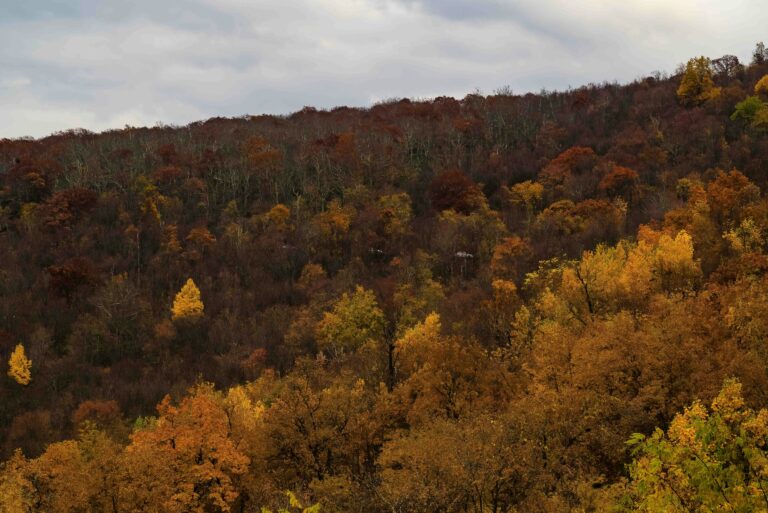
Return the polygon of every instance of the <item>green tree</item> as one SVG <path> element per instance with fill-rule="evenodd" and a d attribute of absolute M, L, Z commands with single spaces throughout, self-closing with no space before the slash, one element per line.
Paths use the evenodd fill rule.
<path fill-rule="evenodd" d="M 757 96 L 750 96 L 737 104 L 733 113 L 729 118 L 734 121 L 742 120 L 748 123 L 753 123 L 755 119 L 761 111 L 765 110 L 768 105 Z"/>
<path fill-rule="evenodd" d="M 627 442 L 632 448 L 635 459 L 630 466 L 629 492 L 621 506 L 624 511 L 642 512 L 691 513 L 724 511 L 739 512 L 767 511 L 768 505 L 768 410 L 754 411 L 746 407 L 740 382 L 732 379 L 726 381 L 719 395 L 713 400 L 709 409 L 697 401 L 675 417 L 666 432 L 658 428 L 649 438 L 637 433 Z"/>

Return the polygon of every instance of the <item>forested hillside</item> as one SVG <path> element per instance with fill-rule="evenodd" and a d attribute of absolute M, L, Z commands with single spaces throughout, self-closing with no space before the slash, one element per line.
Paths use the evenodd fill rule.
<path fill-rule="evenodd" d="M 0 357 L 0 460 L 0 512 L 256 512 L 268 510 L 351 512 L 765 511 L 768 506 L 768 410 L 768 311 L 768 51 L 758 44 L 751 64 L 732 57 L 692 59 L 675 74 L 556 92 L 387 101 L 366 109 L 303 110 L 292 115 L 213 119 L 183 127 L 130 128 L 97 134 L 76 130 L 37 140 L 0 140 Z"/>

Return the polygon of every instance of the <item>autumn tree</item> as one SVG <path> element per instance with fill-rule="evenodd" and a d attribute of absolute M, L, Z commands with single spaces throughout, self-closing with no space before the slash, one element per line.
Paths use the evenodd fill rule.
<path fill-rule="evenodd" d="M 320 349 L 328 351 L 332 354 L 339 355 L 354 351 L 369 342 L 380 343 L 383 337 L 385 322 L 384 315 L 379 307 L 373 292 L 358 285 L 352 294 L 344 293 L 331 310 L 325 313 L 316 328 L 318 343 Z"/>
<path fill-rule="evenodd" d="M 474 275 L 477 269 L 486 265 L 492 257 L 494 249 L 507 233 L 507 229 L 496 210 L 487 209 L 474 212 L 468 215 L 463 215 L 451 210 L 444 211 L 439 215 L 437 228 L 433 234 L 433 246 L 439 259 L 438 263 L 441 270 L 450 277 L 457 277 L 463 279 Z"/>
<path fill-rule="evenodd" d="M 305 227 L 306 243 L 313 258 L 323 263 L 324 267 L 336 269 L 341 266 L 343 258 L 348 251 L 348 243 L 349 231 L 357 211 L 350 205 L 343 205 L 337 198 L 329 202 L 325 210 L 314 215 Z"/>
<path fill-rule="evenodd" d="M 280 183 L 277 175 L 283 163 L 283 152 L 274 146 L 262 136 L 254 136 L 247 140 L 243 146 L 243 150 L 249 169 L 256 177 L 261 190 L 271 190 L 272 194 L 272 198 L 276 201 L 280 192 L 279 185 Z"/>
<path fill-rule="evenodd" d="M 515 281 L 522 275 L 521 270 L 525 268 L 532 253 L 529 241 L 516 236 L 503 238 L 505 239 L 494 248 L 490 266 L 494 277 Z"/>
<path fill-rule="evenodd" d="M 119 496 L 120 509 L 135 510 L 147 505 L 170 512 L 182 512 L 229 511 L 238 494 L 234 481 L 247 470 L 249 458 L 240 452 L 231 439 L 229 418 L 218 393 L 208 386 L 202 385 L 195 389 L 175 407 L 167 397 L 157 406 L 158 417 L 137 428 L 131 436 L 131 442 L 121 457 L 118 479 L 121 492 Z"/>
<path fill-rule="evenodd" d="M 508 386 L 512 379 L 502 362 L 490 358 L 476 341 L 464 341 L 455 336 L 443 335 L 440 315 L 432 313 L 421 322 L 405 332 L 395 343 L 398 371 L 401 381 L 393 392 L 397 401 L 406 408 L 406 420 L 413 426 L 424 424 L 435 418 L 461 419 L 491 409 L 496 402 L 512 391 Z"/>
<path fill-rule="evenodd" d="M 407 193 L 401 193 L 383 196 L 378 199 L 379 219 L 383 235 L 394 240 L 402 237 L 407 234 L 410 229 L 410 224 L 412 217 L 411 200 Z"/>
<path fill-rule="evenodd" d="M 192 279 L 193 278 L 189 278 L 180 291 L 176 295 L 171 310 L 173 320 L 189 320 L 193 321 L 203 316 L 204 305 L 201 299 L 200 291 Z"/>
<path fill-rule="evenodd" d="M 669 292 L 684 292 L 692 290 L 698 283 L 701 276 L 700 264 L 694 257 L 693 241 L 688 233 L 683 230 L 677 233 L 674 238 L 664 233 L 659 240 L 654 256 L 655 262 L 655 271 L 661 282 L 662 289 Z"/>
<path fill-rule="evenodd" d="M 398 337 L 406 330 L 421 321 L 427 314 L 438 310 L 445 297 L 445 288 L 435 277 L 430 266 L 431 260 L 429 255 L 422 251 L 417 251 L 408 264 L 400 260 L 397 261 L 400 282 L 393 294 L 392 299 L 396 327 L 395 332 Z"/>
<path fill-rule="evenodd" d="M 35 483 L 40 509 L 54 513 L 63 513 L 74 510 L 85 510 L 92 508 L 97 511 L 104 511 L 116 504 L 118 493 L 118 488 L 115 482 L 116 465 L 121 446 L 102 432 L 86 427 L 80 434 L 77 440 L 72 440 L 51 444 L 41 456 L 31 462 L 32 478 Z"/>
<path fill-rule="evenodd" d="M 324 503 L 346 504 L 347 508 L 329 508 L 344 511 L 351 505 L 366 502 L 362 497 L 355 498 L 365 487 L 364 481 L 374 471 L 378 449 L 383 441 L 384 427 L 390 422 L 385 410 L 376 405 L 380 397 L 386 402 L 385 392 L 352 375 L 342 374 L 333 375 L 322 368 L 322 363 L 303 360 L 297 363 L 296 372 L 279 383 L 279 387 L 265 390 L 272 398 L 268 407 L 264 408 L 256 428 L 252 433 L 248 446 L 253 462 L 253 471 L 272 493 L 286 489 L 311 489 L 322 494 Z M 257 389 L 261 384 L 257 383 L 251 389 Z"/>
<path fill-rule="evenodd" d="M 9 365 L 8 375 L 19 384 L 24 385 L 28 385 L 31 381 L 31 373 L 32 361 L 26 357 L 24 346 L 21 344 L 17 344 L 9 359 L 8 365 Z"/>
<path fill-rule="evenodd" d="M 650 437 L 635 433 L 628 441 L 636 458 L 630 467 L 631 483 L 622 510 L 641 512 L 662 512 L 757 511 L 765 509 L 768 504 L 767 488 L 768 484 L 764 470 L 767 460 L 765 446 L 768 435 L 768 410 L 755 411 L 748 408 L 743 397 L 741 384 L 736 380 L 727 380 L 709 409 L 697 400 L 675 417 L 666 432 L 658 428 Z"/>
<path fill-rule="evenodd" d="M 461 171 L 457 170 L 448 170 L 435 177 L 430 184 L 429 191 L 432 206 L 438 211 L 442 211 L 451 209 L 459 213 L 468 214 L 480 208 L 485 204 L 486 200 L 479 186 Z"/>
<path fill-rule="evenodd" d="M 764 94 L 762 95 L 768 95 L 768 75 L 764 75 L 756 84 L 754 88 L 754 91 L 756 95 Z"/>
<path fill-rule="evenodd" d="M 11 457 L 0 465 L 0 511 L 11 513 L 33 513 L 35 506 L 35 488 L 30 476 L 28 460 L 24 457 L 20 450 L 16 450 Z"/>
<path fill-rule="evenodd" d="M 720 89 L 716 88 L 712 79 L 711 60 L 705 57 L 697 57 L 689 60 L 685 67 L 681 81 L 677 91 L 678 98 L 683 104 L 690 105 L 699 104 L 716 97 L 720 94 Z"/>
<path fill-rule="evenodd" d="M 539 208 L 543 198 L 544 186 L 540 183 L 528 180 L 523 182 L 517 183 L 506 189 L 508 200 L 511 204 L 519 208 L 525 212 L 526 224 L 529 228 L 538 207 Z"/>
<path fill-rule="evenodd" d="M 566 197 L 576 200 L 579 200 L 591 195 L 599 180 L 596 174 L 591 172 L 598 162 L 598 156 L 592 148 L 581 146 L 574 146 L 562 152 L 549 162 L 538 174 L 538 180 L 549 194 L 549 201 Z"/>
<path fill-rule="evenodd" d="M 708 184 L 706 189 L 708 202 L 714 218 L 722 225 L 731 222 L 739 222 L 747 205 L 757 200 L 761 193 L 760 189 L 740 171 L 734 169 L 729 172 L 719 171 L 714 179 Z"/>
<path fill-rule="evenodd" d="M 631 201 L 639 180 L 639 176 L 634 170 L 621 166 L 614 166 L 601 180 L 598 186 L 599 189 L 611 195 L 618 195 L 624 197 L 626 200 Z"/>
<path fill-rule="evenodd" d="M 524 439 L 525 435 L 505 418 L 483 415 L 458 421 L 442 419 L 386 443 L 380 459 L 382 480 L 379 492 L 393 510 L 407 512 L 436 511 L 455 512 L 512 511 L 527 498 L 535 484 L 537 469 L 534 463 L 534 441 Z"/>

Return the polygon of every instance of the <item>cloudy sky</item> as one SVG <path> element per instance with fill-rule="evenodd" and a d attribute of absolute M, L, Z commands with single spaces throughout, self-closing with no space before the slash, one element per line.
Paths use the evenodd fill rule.
<path fill-rule="evenodd" d="M 96 131 L 128 125 L 183 124 L 208 117 L 266 113 L 287 114 L 308 105 L 325 108 L 341 105 L 367 106 L 379 100 L 397 97 L 423 98 L 443 95 L 462 96 L 477 89 L 486 93 L 508 84 L 516 93 L 573 87 L 592 82 L 629 81 L 656 70 L 673 71 L 679 63 L 699 53 L 713 57 L 729 53 L 748 61 L 756 41 L 768 39 L 768 13 L 763 0 L 141 0 L 0 0 L 0 137 L 41 136 L 75 127 Z"/>

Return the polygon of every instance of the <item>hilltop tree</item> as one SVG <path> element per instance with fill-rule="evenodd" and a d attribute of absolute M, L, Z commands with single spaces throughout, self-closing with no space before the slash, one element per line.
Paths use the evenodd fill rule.
<path fill-rule="evenodd" d="M 763 42 L 758 42 L 753 52 L 753 59 L 752 63 L 758 65 L 762 64 L 768 60 L 768 50 Z"/>
<path fill-rule="evenodd" d="M 705 57 L 697 57 L 689 60 L 685 68 L 681 82 L 677 90 L 677 95 L 680 101 L 686 105 L 692 105 L 699 104 L 714 98 L 719 95 L 720 91 L 714 84 L 712 76 L 711 61 Z"/>
<path fill-rule="evenodd" d="M 732 121 L 742 120 L 747 123 L 752 124 L 759 113 L 767 108 L 766 103 L 761 100 L 758 96 L 750 96 L 737 104 L 733 113 L 730 118 Z"/>
<path fill-rule="evenodd" d="M 731 55 L 725 55 L 717 59 L 714 59 L 711 64 L 714 71 L 718 76 L 726 79 L 730 79 L 735 77 L 744 71 L 744 67 L 740 62 L 737 56 Z"/>

